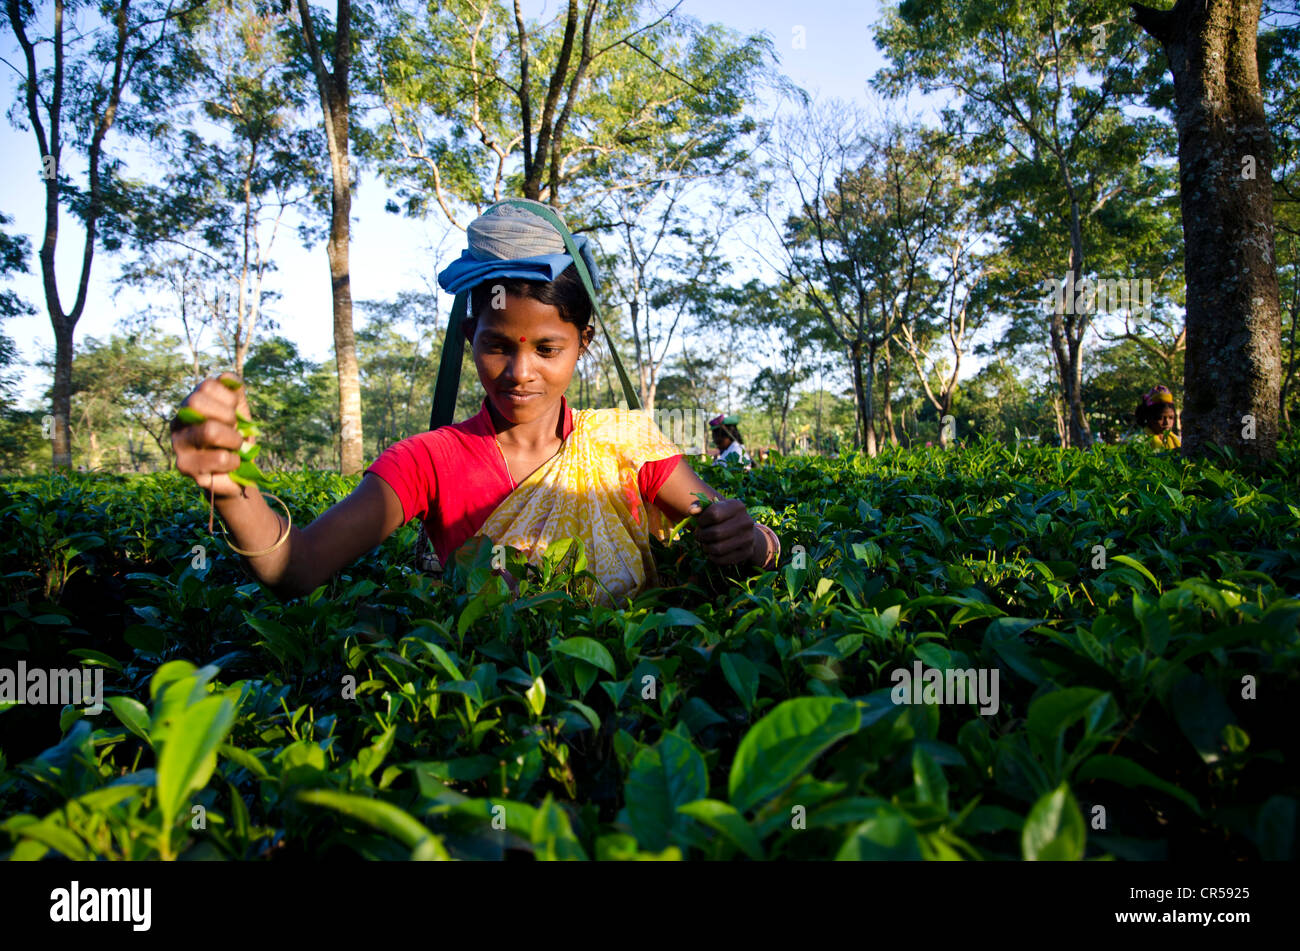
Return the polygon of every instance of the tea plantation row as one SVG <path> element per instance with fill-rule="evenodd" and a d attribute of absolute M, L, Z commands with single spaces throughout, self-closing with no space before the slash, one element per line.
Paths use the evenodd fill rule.
<path fill-rule="evenodd" d="M 1085 453 L 988 445 L 844 460 L 784 459 L 752 471 L 705 474 L 782 535 L 781 570 L 754 573 L 708 565 L 689 534 L 656 553 L 662 585 L 623 609 L 594 608 L 571 594 L 583 563 L 529 569 L 511 552 L 517 597 L 493 570 L 489 546 L 467 546 L 443 579 L 412 570 L 413 525 L 311 596 L 282 604 L 249 578 L 208 526 L 202 493 L 175 473 L 135 477 L 81 475 L 0 481 L 0 670 L 101 667 L 106 709 L 0 702 L 0 852 L 11 858 L 404 858 L 1295 859 L 1299 775 L 1294 711 L 1300 654 L 1300 452 L 1291 444 L 1268 472 L 1253 473 L 1123 445 Z M 302 472 L 277 489 L 302 525 L 350 490 L 356 480 Z M 983 686 L 984 697 L 934 690 L 935 682 Z M 898 684 L 926 670 L 914 693 Z"/>

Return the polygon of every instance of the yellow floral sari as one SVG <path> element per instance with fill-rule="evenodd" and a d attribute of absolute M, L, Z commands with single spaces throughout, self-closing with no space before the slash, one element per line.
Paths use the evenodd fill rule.
<path fill-rule="evenodd" d="M 669 531 L 667 521 L 655 506 L 643 504 L 636 475 L 642 463 L 668 458 L 681 452 L 646 415 L 636 411 L 601 409 L 573 411 L 573 428 L 557 453 L 515 488 L 490 515 L 477 534 L 525 552 L 530 563 L 540 565 L 547 546 L 563 538 L 578 538 L 585 547 L 588 569 L 598 580 L 598 586 L 585 592 L 591 599 L 608 606 L 654 585 L 658 580 L 648 541 L 651 535 L 665 541 Z"/>
<path fill-rule="evenodd" d="M 1164 450 L 1180 448 L 1181 444 L 1180 438 L 1172 430 L 1162 433 L 1153 434 L 1152 438 L 1157 447 Z"/>

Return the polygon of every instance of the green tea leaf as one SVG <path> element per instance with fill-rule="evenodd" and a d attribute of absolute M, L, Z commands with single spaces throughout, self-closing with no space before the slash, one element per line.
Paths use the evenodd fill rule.
<path fill-rule="evenodd" d="M 1048 741 L 1054 740 L 1079 718 L 1086 718 L 1086 732 L 1092 732 L 1101 721 L 1102 711 L 1110 696 L 1094 688 L 1078 687 L 1054 691 L 1039 697 L 1030 704 L 1027 725 L 1030 733 Z"/>
<path fill-rule="evenodd" d="M 828 746 L 859 729 L 860 711 L 854 702 L 833 697 L 801 697 L 782 702 L 750 729 L 741 741 L 732 764 L 729 781 L 729 797 L 733 806 L 742 812 L 747 812 L 777 793 L 796 779 Z"/>
<path fill-rule="evenodd" d="M 629 822 L 641 846 L 648 849 L 660 850 L 673 843 L 674 835 L 685 825 L 685 820 L 677 811 L 679 806 L 706 797 L 708 790 L 707 771 L 702 757 L 691 743 L 670 731 L 653 747 L 643 748 L 633 760 L 624 789 Z"/>
<path fill-rule="evenodd" d="M 1076 782 L 1098 779 L 1108 780 L 1128 787 L 1145 786 L 1157 789 L 1183 802 L 1200 816 L 1201 810 L 1195 797 L 1180 787 L 1161 779 L 1133 761 L 1124 757 L 1109 755 L 1096 755 L 1085 761 L 1074 773 Z"/>
<path fill-rule="evenodd" d="M 580 659 L 606 672 L 612 676 L 617 676 L 615 661 L 607 649 L 597 641 L 588 637 L 572 637 L 552 645 L 550 650 Z"/>
<path fill-rule="evenodd" d="M 182 712 L 169 732 L 159 757 L 157 776 L 158 799 L 164 826 L 169 826 L 190 794 L 206 785 L 216 765 L 216 751 L 234 723 L 235 709 L 230 700 L 222 696 L 210 696 L 200 700 Z"/>
<path fill-rule="evenodd" d="M 237 484 L 247 486 L 258 486 L 262 483 L 268 483 L 272 481 L 251 460 L 242 460 L 238 468 L 228 474 L 231 480 Z"/>
<path fill-rule="evenodd" d="M 1293 798 L 1281 795 L 1273 795 L 1260 807 L 1255 826 L 1255 842 L 1264 861 L 1295 861 L 1297 849 L 1297 801 Z"/>
<path fill-rule="evenodd" d="M 862 823 L 850 834 L 836 855 L 837 861 L 916 861 L 922 858 L 919 839 L 906 817 L 891 808 L 884 808 L 879 811 L 877 816 Z"/>
<path fill-rule="evenodd" d="M 945 815 L 949 810 L 949 785 L 941 768 L 925 750 L 918 745 L 914 749 L 912 760 L 913 777 L 918 803 L 926 803 L 935 804 Z"/>
<path fill-rule="evenodd" d="M 747 712 L 752 712 L 757 698 L 759 679 L 758 670 L 748 658 L 738 653 L 730 652 L 721 655 L 720 662 L 725 678 L 740 699 Z"/>
<path fill-rule="evenodd" d="M 1083 858 L 1086 839 L 1086 824 L 1068 785 L 1064 784 L 1040 798 L 1031 809 L 1022 831 L 1022 855 L 1025 860 L 1061 860 L 1076 861 Z"/>
<path fill-rule="evenodd" d="M 718 800 L 702 798 L 676 807 L 678 812 L 704 823 L 723 836 L 725 840 L 753 860 L 760 861 L 764 858 L 760 842 L 754 831 L 739 812 L 729 804 Z"/>
<path fill-rule="evenodd" d="M 535 858 L 540 861 L 584 861 L 588 858 L 579 841 L 573 833 L 568 817 L 555 802 L 552 795 L 548 793 L 535 815 L 531 832 Z"/>
<path fill-rule="evenodd" d="M 1160 587 L 1156 578 L 1142 563 L 1128 555 L 1117 554 L 1110 556 L 1111 560 L 1115 562 L 1138 571 L 1149 580 L 1154 588 L 1159 591 Z"/>
<path fill-rule="evenodd" d="M 412 858 L 446 860 L 450 858 L 441 839 L 433 834 L 421 823 L 401 808 L 383 800 L 322 789 L 300 792 L 297 797 L 299 801 L 326 807 L 366 823 L 400 842 L 412 850 Z"/>
<path fill-rule="evenodd" d="M 1235 717 L 1219 692 L 1204 678 L 1197 674 L 1186 674 L 1170 690 L 1169 703 L 1175 720 L 1183 733 L 1192 744 L 1204 762 L 1208 764 L 1217 762 L 1226 750 L 1223 733 L 1225 727 L 1236 722 Z"/>
<path fill-rule="evenodd" d="M 533 682 L 532 686 L 526 691 L 525 696 L 529 708 L 535 716 L 541 716 L 546 700 L 546 688 L 543 678 L 539 676 Z"/>
<path fill-rule="evenodd" d="M 35 841 L 55 850 L 73 861 L 86 861 L 93 858 L 83 841 L 69 830 L 50 821 L 28 823 L 14 831 L 14 835 Z"/>
<path fill-rule="evenodd" d="M 144 705 L 130 697 L 120 696 L 115 696 L 107 699 L 106 704 L 116 717 L 128 730 L 148 743 L 152 746 L 152 741 L 149 734 L 150 724 L 149 714 Z"/>

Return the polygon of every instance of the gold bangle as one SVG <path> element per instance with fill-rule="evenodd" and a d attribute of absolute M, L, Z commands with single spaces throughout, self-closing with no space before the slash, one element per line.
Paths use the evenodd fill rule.
<path fill-rule="evenodd" d="M 227 541 L 228 547 L 237 554 L 246 557 L 258 557 L 272 553 L 282 546 L 290 535 L 292 526 L 292 516 L 286 504 L 279 497 L 269 493 L 261 493 L 265 497 L 272 498 L 281 505 L 285 512 L 288 522 L 282 535 L 273 545 L 260 551 L 251 552 L 242 550 Z M 229 532 L 223 526 L 223 533 L 229 538 Z M 277 514 L 277 525 L 279 525 L 279 519 Z"/>
<path fill-rule="evenodd" d="M 756 526 L 764 537 L 767 549 L 765 559 L 760 567 L 767 568 L 771 562 L 773 568 L 779 563 L 780 549 L 779 539 L 771 528 L 761 523 L 755 522 Z"/>
<path fill-rule="evenodd" d="M 763 525 L 764 529 L 767 529 L 767 534 L 771 535 L 772 541 L 772 568 L 777 568 L 781 563 L 781 540 L 774 527 Z M 765 569 L 767 564 L 763 564 Z"/>

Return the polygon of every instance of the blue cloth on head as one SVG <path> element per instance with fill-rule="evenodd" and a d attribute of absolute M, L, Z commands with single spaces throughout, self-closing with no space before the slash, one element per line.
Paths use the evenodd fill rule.
<path fill-rule="evenodd" d="M 498 202 L 487 209 L 467 227 L 467 246 L 460 257 L 438 275 L 439 284 L 446 291 L 455 294 L 494 279 L 514 278 L 546 282 L 553 281 L 573 263 L 560 234 L 550 222 L 519 204 Z M 584 235 L 572 238 L 587 267 L 595 287 L 600 287 L 600 276 L 596 267 L 590 240 Z M 541 203 L 529 201 L 525 204 L 545 208 Z"/>
<path fill-rule="evenodd" d="M 504 260 L 480 260 L 475 258 L 467 248 L 459 258 L 438 274 L 439 285 L 448 293 L 455 294 L 484 282 L 495 279 L 514 278 L 548 282 L 554 280 L 574 262 L 568 253 L 542 255 Z M 589 258 L 584 237 L 575 238 L 592 273 L 594 282 L 599 280 Z"/>

